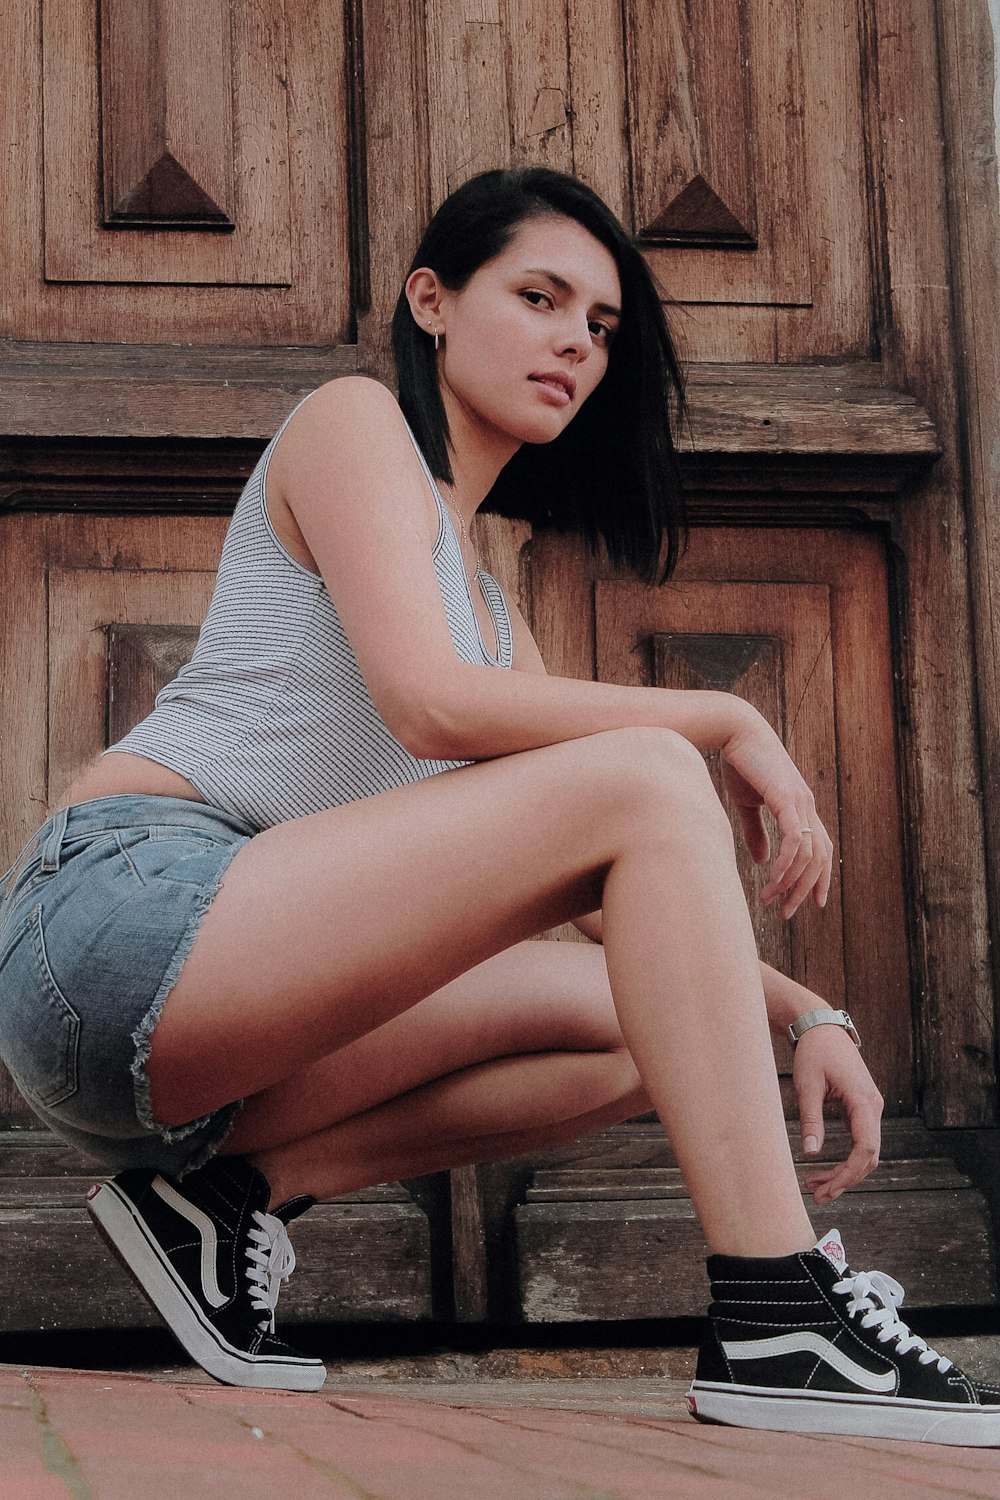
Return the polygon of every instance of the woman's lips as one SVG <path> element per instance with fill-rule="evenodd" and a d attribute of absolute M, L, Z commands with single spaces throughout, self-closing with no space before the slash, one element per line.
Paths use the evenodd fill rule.
<path fill-rule="evenodd" d="M 554 405 L 564 407 L 570 403 L 571 395 L 565 384 L 555 377 L 537 376 L 531 376 L 531 381 L 536 384 L 549 402 Z"/>

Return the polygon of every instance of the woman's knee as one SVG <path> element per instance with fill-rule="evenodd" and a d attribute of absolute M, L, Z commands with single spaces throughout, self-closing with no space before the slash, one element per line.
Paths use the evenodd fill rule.
<path fill-rule="evenodd" d="M 714 786 L 703 755 L 689 740 L 669 729 L 641 726 L 608 731 L 589 737 L 587 744 L 598 784 L 597 801 L 616 818 L 644 830 L 683 835 L 689 830 L 703 837 L 732 838 L 730 822 Z"/>

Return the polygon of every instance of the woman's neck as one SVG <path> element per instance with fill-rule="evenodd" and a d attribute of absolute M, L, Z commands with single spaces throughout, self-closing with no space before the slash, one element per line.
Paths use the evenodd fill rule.
<path fill-rule="evenodd" d="M 458 511 L 469 532 L 476 512 L 492 488 L 501 470 L 521 445 L 516 439 L 489 426 L 470 412 L 442 382 L 442 397 L 448 422 L 452 483 L 441 487 L 452 507 Z"/>

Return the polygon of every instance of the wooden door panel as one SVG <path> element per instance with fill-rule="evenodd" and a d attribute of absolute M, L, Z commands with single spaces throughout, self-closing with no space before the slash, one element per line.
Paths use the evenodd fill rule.
<path fill-rule="evenodd" d="M 743 873 L 764 956 L 857 1017 L 867 1058 L 891 1113 L 906 1113 L 916 1102 L 900 800 L 896 756 L 886 562 L 883 544 L 875 536 L 833 531 L 716 528 L 698 529 L 672 583 L 658 589 L 611 576 L 576 539 L 539 535 L 531 545 L 535 633 L 551 673 L 654 685 L 725 685 L 743 692 L 775 721 L 814 789 L 818 808 L 839 849 L 834 885 L 825 911 L 804 905 L 789 924 L 756 905 L 761 876 L 743 856 Z"/>
<path fill-rule="evenodd" d="M 206 614 L 215 578 L 214 570 L 138 571 L 52 568 L 49 572 L 49 796 L 57 799 L 92 759 L 118 736 L 111 728 L 123 733 L 150 709 L 156 692 L 171 675 L 166 663 L 181 665 L 195 645 L 198 627 Z"/>
<path fill-rule="evenodd" d="M 115 623 L 107 626 L 108 644 L 107 743 L 114 744 L 152 710 L 157 694 L 192 657 L 200 629 L 196 625 Z"/>
<path fill-rule="evenodd" d="M 697 0 L 664 6 L 661 0 L 629 0 L 630 23 L 625 30 L 632 107 L 629 118 L 635 224 L 640 240 L 650 248 L 650 260 L 675 300 L 806 306 L 812 300 L 798 0 Z"/>
<path fill-rule="evenodd" d="M 289 285 L 292 276 L 288 184 L 289 141 L 283 78 L 286 71 L 283 0 L 206 5 L 145 0 L 136 13 L 131 0 L 101 5 L 99 27 L 92 6 L 69 0 L 45 0 L 43 42 L 45 117 L 45 274 L 48 282 L 125 282 Z"/>
<path fill-rule="evenodd" d="M 2 9 L 12 84 L 5 97 L 7 187 L 19 211 L 0 227 L 7 295 L 0 308 L 0 333 L 12 339 L 49 341 L 327 346 L 355 341 L 352 276 L 358 302 L 364 301 L 366 247 L 351 222 L 352 186 L 363 176 L 359 140 L 349 138 L 347 56 L 359 43 L 359 8 L 334 5 L 287 7 L 284 0 L 137 0 L 36 0 L 27 6 L 8 0 Z"/>
<path fill-rule="evenodd" d="M 189 225 L 233 230 L 236 223 L 233 46 L 230 0 L 130 0 L 101 0 L 99 46 L 101 149 L 103 172 L 103 218 L 104 224 Z M 264 17 L 264 35 L 278 43 L 278 68 L 285 65 L 283 35 L 274 35 L 274 22 L 284 18 L 273 10 Z M 237 45 L 250 43 L 254 63 L 259 67 L 260 32 L 253 37 L 237 36 Z M 278 126 L 278 141 L 287 144 L 287 119 Z M 275 76 L 273 63 L 264 79 Z"/>

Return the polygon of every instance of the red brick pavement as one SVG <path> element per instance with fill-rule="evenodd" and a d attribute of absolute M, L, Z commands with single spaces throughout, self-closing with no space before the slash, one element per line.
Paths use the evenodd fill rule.
<path fill-rule="evenodd" d="M 769 1434 L 702 1426 L 683 1416 L 678 1381 L 552 1381 L 550 1397 L 539 1382 L 491 1382 L 487 1387 L 426 1382 L 351 1386 L 339 1379 L 316 1395 L 262 1392 L 100 1373 L 0 1367 L 0 1497 L 4 1500 L 336 1500 L 664 1500 L 902 1500 L 1000 1497 L 1000 1451 Z"/>

